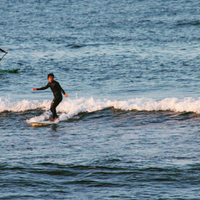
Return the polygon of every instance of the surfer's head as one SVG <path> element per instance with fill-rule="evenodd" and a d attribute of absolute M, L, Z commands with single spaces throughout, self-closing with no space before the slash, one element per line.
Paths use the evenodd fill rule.
<path fill-rule="evenodd" d="M 50 74 L 49 73 L 47 77 L 50 83 L 51 82 L 54 80 L 54 75 L 55 74 L 51 73 Z"/>
<path fill-rule="evenodd" d="M 54 74 L 53 73 L 49 73 L 47 76 L 48 79 L 50 75 L 51 76 L 54 78 Z"/>

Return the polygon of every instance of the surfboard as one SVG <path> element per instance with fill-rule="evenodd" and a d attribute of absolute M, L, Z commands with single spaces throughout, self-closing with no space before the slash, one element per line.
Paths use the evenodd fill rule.
<path fill-rule="evenodd" d="M 0 70 L 0 73 L 8 72 L 9 73 L 17 73 L 20 69 L 18 67 L 18 69 L 4 70 Z"/>
<path fill-rule="evenodd" d="M 47 126 L 59 123 L 57 122 L 53 121 L 55 122 L 43 121 L 39 121 L 41 122 L 31 122 L 31 125 L 34 126 Z"/>

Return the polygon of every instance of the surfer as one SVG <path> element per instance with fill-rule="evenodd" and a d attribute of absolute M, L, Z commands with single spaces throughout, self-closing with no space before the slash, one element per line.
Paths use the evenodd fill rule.
<path fill-rule="evenodd" d="M 62 96 L 61 91 L 67 99 L 68 96 L 57 81 L 54 80 L 54 75 L 55 74 L 51 73 L 50 74 L 49 73 L 47 77 L 49 81 L 49 82 L 46 86 L 39 88 L 33 88 L 33 91 L 38 90 L 44 90 L 50 87 L 53 93 L 54 97 L 53 101 L 52 101 L 50 109 L 53 115 L 51 120 L 49 121 L 51 122 L 55 121 L 56 118 L 58 118 L 58 116 L 56 112 L 56 108 L 62 100 Z"/>

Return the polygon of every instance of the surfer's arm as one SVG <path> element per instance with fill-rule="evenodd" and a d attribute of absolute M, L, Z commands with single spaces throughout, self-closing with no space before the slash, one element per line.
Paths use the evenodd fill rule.
<path fill-rule="evenodd" d="M 1 51 L 7 54 L 9 52 L 7 52 L 0 48 L 0 52 Z"/>
<path fill-rule="evenodd" d="M 33 88 L 34 92 L 36 90 L 44 90 L 50 87 L 48 83 L 46 86 L 39 88 Z"/>
<path fill-rule="evenodd" d="M 59 87 L 61 92 L 62 92 L 67 99 L 68 96 L 62 88 L 58 82 L 58 87 Z"/>

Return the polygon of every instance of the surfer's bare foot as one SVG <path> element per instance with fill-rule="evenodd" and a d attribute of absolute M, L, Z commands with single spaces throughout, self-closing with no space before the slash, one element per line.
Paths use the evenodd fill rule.
<path fill-rule="evenodd" d="M 56 120 L 52 118 L 52 119 L 48 121 L 50 122 L 54 122 Z"/>

